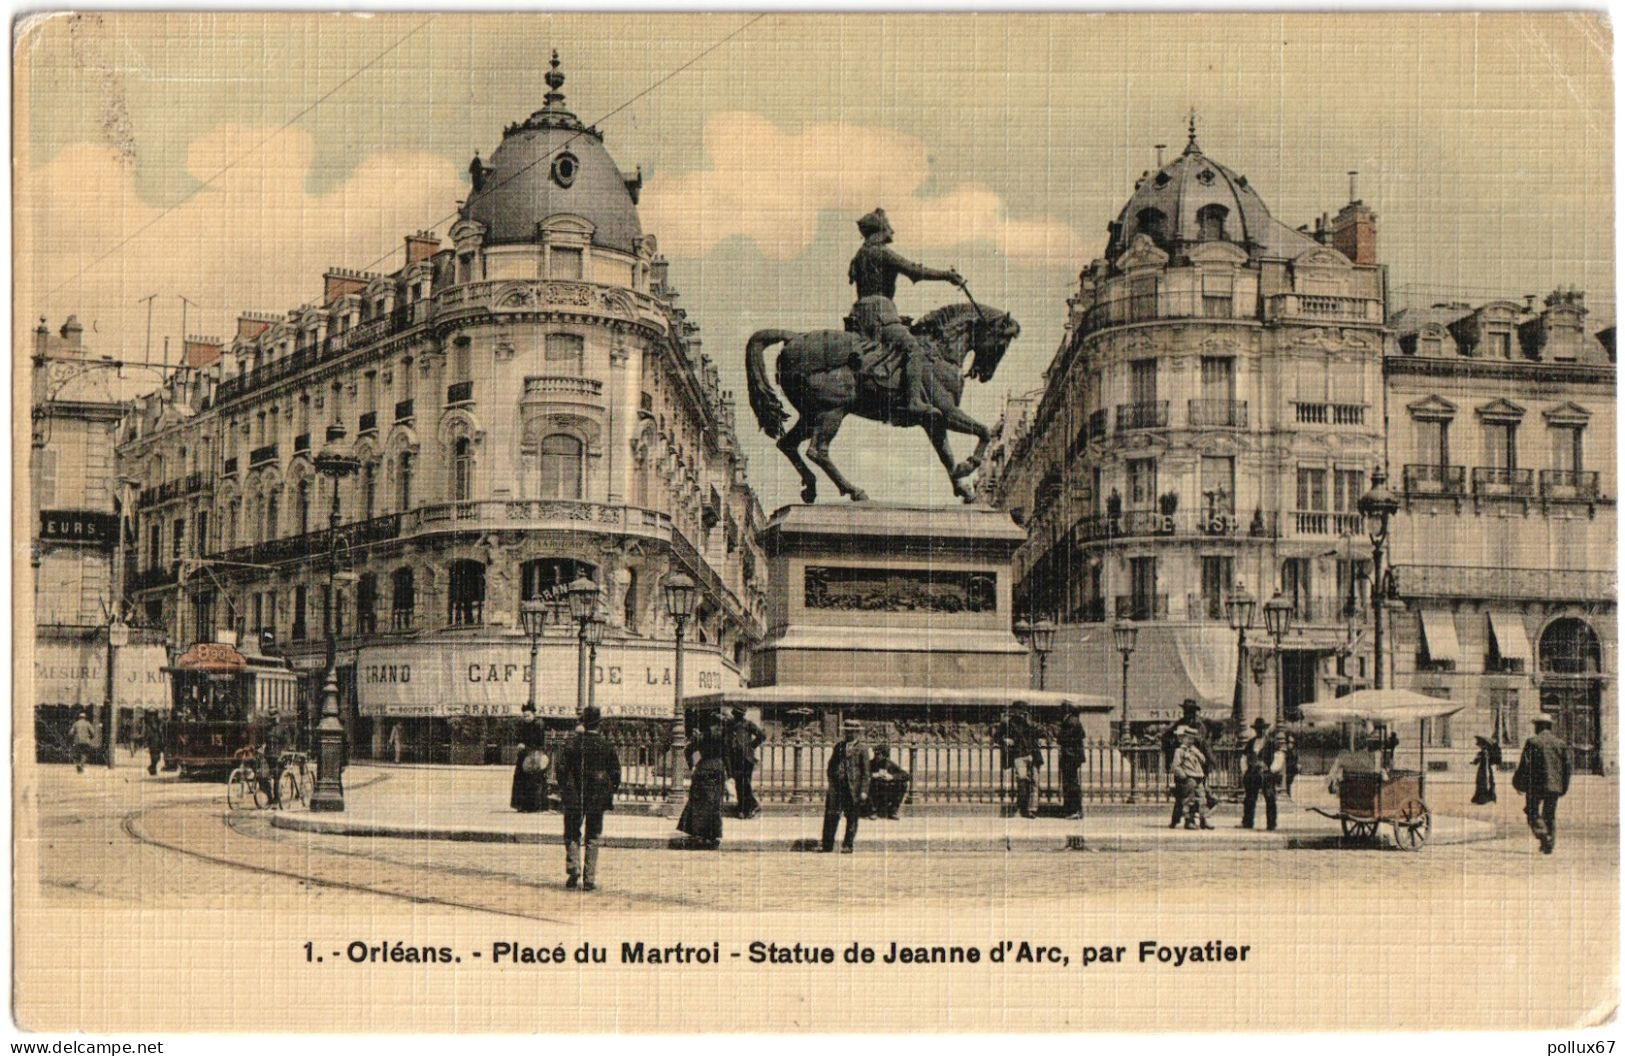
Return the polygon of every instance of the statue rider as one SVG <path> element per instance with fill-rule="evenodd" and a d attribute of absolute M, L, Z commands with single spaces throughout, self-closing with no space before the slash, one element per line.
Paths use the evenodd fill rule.
<path fill-rule="evenodd" d="M 903 413 L 924 418 L 940 416 L 940 411 L 926 400 L 924 390 L 924 372 L 930 353 L 902 321 L 893 300 L 898 275 L 907 276 L 912 282 L 941 281 L 963 287 L 964 281 L 955 269 L 935 270 L 910 261 L 890 247 L 894 233 L 883 210 L 878 208 L 856 222 L 865 241 L 852 260 L 849 269 L 849 279 L 857 288 L 857 300 L 846 322 L 847 330 L 881 342 L 883 347 L 900 351 L 903 356 Z"/>

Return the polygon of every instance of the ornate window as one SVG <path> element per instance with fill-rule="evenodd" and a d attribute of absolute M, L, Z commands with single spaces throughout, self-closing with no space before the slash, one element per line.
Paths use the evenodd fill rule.
<path fill-rule="evenodd" d="M 455 442 L 453 448 L 452 478 L 453 488 L 452 500 L 462 502 L 469 501 L 472 493 L 473 462 L 472 443 L 468 437 L 460 437 Z"/>
<path fill-rule="evenodd" d="M 582 374 L 584 357 L 584 340 L 580 335 L 564 333 L 546 334 L 544 352 L 548 373 Z"/>
<path fill-rule="evenodd" d="M 411 509 L 413 476 L 415 457 L 411 451 L 404 451 L 400 454 L 397 469 L 397 507 L 400 512 L 405 512 Z"/>
<path fill-rule="evenodd" d="M 1225 206 L 1217 204 L 1209 204 L 1196 211 L 1199 228 L 1199 238 L 1204 241 L 1222 240 L 1226 238 L 1225 226 L 1229 211 Z"/>
<path fill-rule="evenodd" d="M 596 579 L 596 570 L 593 565 L 569 558 L 539 558 L 524 563 L 521 567 L 521 600 L 563 600 L 565 587 L 579 578 Z"/>
<path fill-rule="evenodd" d="M 567 434 L 556 433 L 543 438 L 539 446 L 541 478 L 539 497 L 545 499 L 558 499 L 579 500 L 583 497 L 584 467 L 584 446 L 580 440 Z"/>
<path fill-rule="evenodd" d="M 363 465 L 361 470 L 360 485 L 363 515 L 364 519 L 370 519 L 376 515 L 377 465 L 376 461 L 368 461 Z"/>
<path fill-rule="evenodd" d="M 584 252 L 582 248 L 551 246 L 549 250 L 549 271 L 548 275 L 549 279 L 578 281 L 584 278 Z"/>
<path fill-rule="evenodd" d="M 377 629 L 376 613 L 378 584 L 376 574 L 371 572 L 362 573 L 357 583 L 356 594 L 356 624 L 358 633 L 365 634 L 375 633 Z"/>
<path fill-rule="evenodd" d="M 308 479 L 299 481 L 296 488 L 296 500 L 297 534 L 303 534 L 311 531 L 310 515 L 311 510 L 310 484 Z"/>
<path fill-rule="evenodd" d="M 391 576 L 392 628 L 396 630 L 410 629 L 413 625 L 415 614 L 415 572 L 410 566 L 404 566 L 394 571 Z"/>
<path fill-rule="evenodd" d="M 1601 647 L 1596 634 L 1584 621 L 1573 618 L 1555 620 L 1540 636 L 1540 664 L 1542 671 L 1552 674 L 1567 675 L 1594 675 L 1602 672 Z"/>
<path fill-rule="evenodd" d="M 455 560 L 449 565 L 449 599 L 448 620 L 452 626 L 474 626 L 483 622 L 483 605 L 485 598 L 485 565 L 475 560 Z"/>

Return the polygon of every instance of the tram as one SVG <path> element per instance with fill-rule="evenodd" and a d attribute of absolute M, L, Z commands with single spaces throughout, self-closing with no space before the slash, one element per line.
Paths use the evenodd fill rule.
<path fill-rule="evenodd" d="M 266 739 L 272 726 L 282 726 L 286 744 L 296 742 L 302 709 L 299 677 L 285 659 L 243 652 L 231 641 L 199 642 L 177 659 L 171 668 L 173 699 L 168 757 L 177 764 L 182 777 L 226 774 L 237 763 L 234 754 L 240 749 L 257 747 Z"/>

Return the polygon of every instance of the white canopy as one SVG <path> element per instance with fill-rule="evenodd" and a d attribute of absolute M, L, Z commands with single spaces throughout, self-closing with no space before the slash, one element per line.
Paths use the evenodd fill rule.
<path fill-rule="evenodd" d="M 1386 688 L 1361 690 L 1333 700 L 1304 704 L 1301 708 L 1304 719 L 1331 722 L 1358 719 L 1390 725 L 1447 716 L 1463 709 L 1464 704 L 1444 698 L 1434 698 L 1406 689 Z"/>

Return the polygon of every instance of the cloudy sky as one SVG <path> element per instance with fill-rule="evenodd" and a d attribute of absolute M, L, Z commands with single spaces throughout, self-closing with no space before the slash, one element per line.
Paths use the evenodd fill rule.
<path fill-rule="evenodd" d="M 549 49 L 561 51 L 569 108 L 600 127 L 621 169 L 644 171 L 643 227 L 658 237 L 708 351 L 743 402 L 742 346 L 755 328 L 836 326 L 852 300 L 845 265 L 858 241 L 853 219 L 879 204 L 895 219 L 901 249 L 932 266 L 958 266 L 980 301 L 1012 311 L 1025 330 L 991 385 L 970 385 L 966 409 L 991 425 L 1005 393 L 1034 388 L 1055 349 L 1076 273 L 1104 248 L 1105 230 L 1162 142 L 1180 150 L 1193 106 L 1205 152 L 1247 176 L 1278 218 L 1296 226 L 1347 201 L 1349 169 L 1380 218 L 1379 253 L 1401 298 L 1430 300 L 1542 293 L 1559 284 L 1585 287 L 1600 314 L 1614 312 L 1612 35 L 1598 18 L 1562 15 L 953 16 L 432 16 L 109 14 L 44 19 L 21 33 L 16 47 L 17 339 L 39 318 L 78 313 L 98 350 L 140 360 L 153 301 L 153 356 L 181 334 L 183 295 L 190 332 L 228 336 L 239 310 L 283 311 L 317 297 L 328 266 L 397 268 L 405 231 L 449 228 L 474 150 L 490 155 L 505 126 L 540 106 Z M 951 492 L 923 438 L 856 421 L 837 440 L 833 456 L 875 499 L 951 501 Z M 741 414 L 752 479 L 767 509 L 795 499 L 789 466 Z M 945 286 L 901 290 L 901 309 L 916 315 L 952 297 Z"/>

